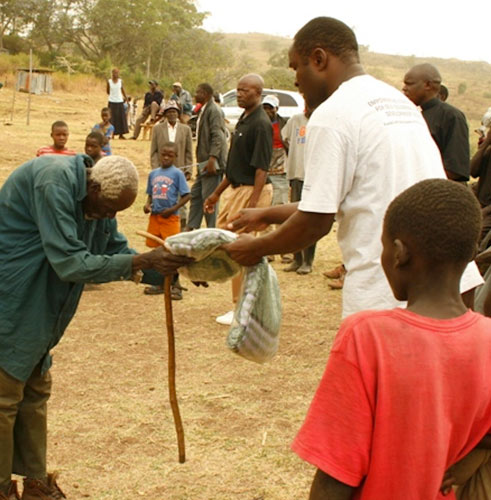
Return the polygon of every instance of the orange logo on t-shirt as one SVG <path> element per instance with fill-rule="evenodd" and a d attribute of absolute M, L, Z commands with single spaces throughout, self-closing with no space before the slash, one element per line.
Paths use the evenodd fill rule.
<path fill-rule="evenodd" d="M 300 126 L 299 132 L 299 136 L 301 137 L 305 136 L 306 132 L 306 126 L 302 126 L 301 128 Z"/>

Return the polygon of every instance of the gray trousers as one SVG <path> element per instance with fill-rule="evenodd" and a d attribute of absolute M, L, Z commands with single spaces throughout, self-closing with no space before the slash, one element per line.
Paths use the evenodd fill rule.
<path fill-rule="evenodd" d="M 155 101 L 151 103 L 151 105 L 143 108 L 141 114 L 136 120 L 134 128 L 133 136 L 138 139 L 140 132 L 141 128 L 150 115 L 152 120 L 155 120 L 156 115 L 160 108 L 159 104 Z"/>
<path fill-rule="evenodd" d="M 294 254 L 294 258 L 296 263 L 300 265 L 305 264 L 311 266 L 315 255 L 316 243 L 306 248 L 301 251 Z M 290 180 L 291 193 L 290 191 L 291 202 L 297 202 L 301 200 L 301 197 L 303 185 L 303 180 L 296 179 Z"/>
<path fill-rule="evenodd" d="M 0 492 L 9 487 L 12 473 L 37 479 L 44 479 L 47 474 L 46 466 L 47 434 L 47 402 L 51 393 L 51 377 L 49 372 L 42 375 L 39 364 L 25 383 L 13 378 L 0 368 Z"/>
<path fill-rule="evenodd" d="M 204 214 L 207 228 L 212 228 L 216 227 L 216 223 L 218 208 L 218 203 L 215 207 L 214 212 L 210 214 L 204 213 L 203 206 L 204 202 L 208 196 L 210 196 L 220 183 L 222 179 L 222 175 L 220 172 L 219 174 L 210 176 L 199 174 L 196 179 L 191 189 L 191 197 L 188 221 L 187 226 L 191 229 L 200 229 Z"/>

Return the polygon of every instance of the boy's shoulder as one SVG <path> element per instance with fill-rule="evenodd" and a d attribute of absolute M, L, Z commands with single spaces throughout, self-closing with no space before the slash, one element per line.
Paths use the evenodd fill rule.
<path fill-rule="evenodd" d="M 173 165 L 169 167 L 165 167 L 159 166 L 160 167 L 154 169 L 149 173 L 149 177 L 153 177 L 157 175 L 165 175 L 171 177 L 181 177 L 181 176 L 185 179 L 184 173 L 182 172 L 180 168 L 179 168 L 174 165 Z"/>
<path fill-rule="evenodd" d="M 426 332 L 443 333 L 461 332 L 470 329 L 491 335 L 491 319 L 473 311 L 469 310 L 465 313 L 455 318 L 447 319 L 439 319 L 426 317 L 402 308 L 396 308 L 388 310 L 372 310 L 362 311 L 349 316 L 342 322 L 334 344 L 332 348 L 346 346 L 351 340 L 357 344 L 361 343 L 365 344 L 374 342 L 375 340 L 385 342 L 384 338 L 391 337 L 398 331 L 409 339 L 413 337 L 414 332 L 418 332 L 426 337 Z"/>
<path fill-rule="evenodd" d="M 183 179 L 186 180 L 184 172 L 178 167 L 174 165 L 170 168 L 174 169 L 172 171 L 174 175 Z"/>
<path fill-rule="evenodd" d="M 53 145 L 48 145 L 50 146 L 44 146 L 38 149 L 36 155 L 36 156 L 53 155 L 59 155 L 74 156 L 77 154 L 75 150 L 67 148 L 65 148 L 61 150 L 56 149 Z"/>

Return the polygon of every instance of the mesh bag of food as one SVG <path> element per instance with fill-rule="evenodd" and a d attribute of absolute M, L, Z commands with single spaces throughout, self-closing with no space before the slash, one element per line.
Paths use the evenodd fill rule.
<path fill-rule="evenodd" d="M 279 333 L 281 322 L 281 298 L 276 274 L 265 258 L 257 265 L 244 268 L 231 259 L 220 246 L 233 241 L 238 237 L 235 233 L 220 229 L 211 228 L 176 234 L 166 239 L 165 246 L 171 253 L 195 258 L 194 262 L 180 269 L 179 272 L 193 281 L 216 281 L 221 282 L 231 278 L 244 270 L 242 290 L 234 315 L 234 319 L 227 338 L 227 345 L 234 352 L 252 361 L 262 363 L 272 358 L 277 351 L 279 343 Z"/>

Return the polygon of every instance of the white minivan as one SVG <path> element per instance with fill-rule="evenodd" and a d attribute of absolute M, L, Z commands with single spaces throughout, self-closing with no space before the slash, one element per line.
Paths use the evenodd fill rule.
<path fill-rule="evenodd" d="M 289 118 L 295 114 L 302 113 L 305 107 L 303 97 L 298 92 L 276 89 L 263 89 L 263 98 L 267 95 L 275 95 L 279 100 L 279 107 L 278 114 L 283 117 Z M 236 96 L 236 90 L 234 89 L 225 93 L 222 98 L 222 106 L 225 116 L 227 129 L 232 132 L 240 116 L 244 110 L 238 106 Z"/>

